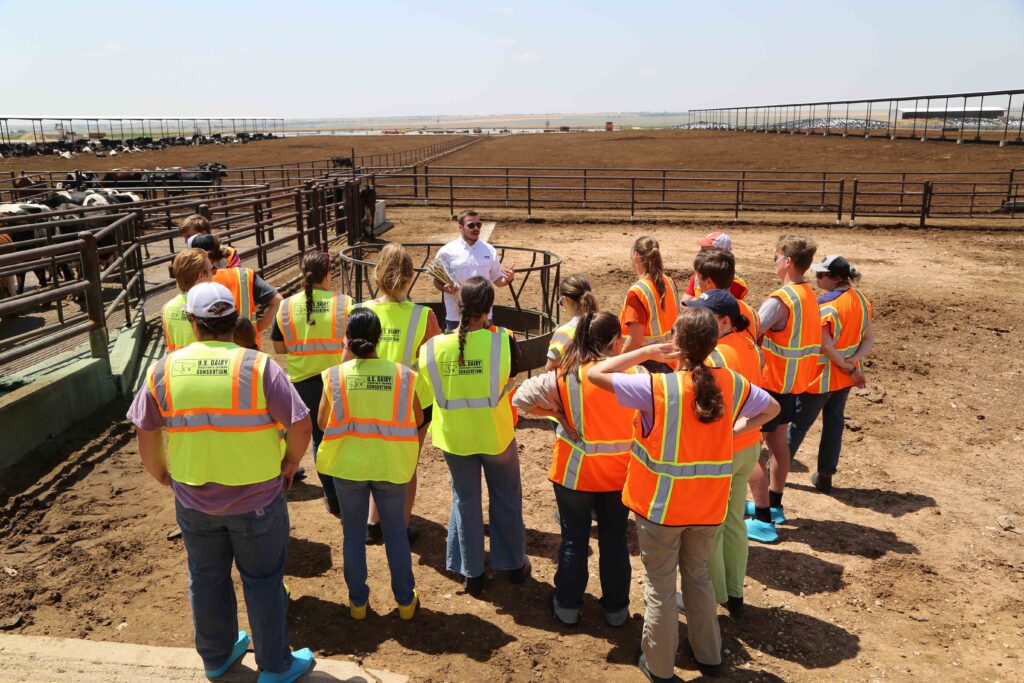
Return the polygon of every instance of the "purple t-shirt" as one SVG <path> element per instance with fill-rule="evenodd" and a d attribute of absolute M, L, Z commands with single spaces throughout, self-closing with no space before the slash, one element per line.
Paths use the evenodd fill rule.
<path fill-rule="evenodd" d="M 653 427 L 654 417 L 654 407 L 651 374 L 636 374 L 614 373 L 612 379 L 613 387 L 616 399 L 622 406 L 640 411 L 643 433 L 648 435 Z M 762 389 L 754 385 L 750 385 L 750 392 L 747 399 L 739 412 L 739 416 L 750 418 L 760 413 L 769 403 L 771 399 L 770 395 Z"/>
<path fill-rule="evenodd" d="M 266 481 L 248 485 L 234 486 L 210 483 L 199 486 L 187 485 L 171 480 L 171 486 L 177 499 L 184 507 L 198 510 L 211 515 L 233 515 L 249 513 L 270 505 L 282 489 L 283 481 L 281 476 Z M 310 412 L 289 380 L 284 370 L 272 359 L 268 359 L 263 375 L 268 414 L 278 423 L 289 427 L 305 418 Z M 137 393 L 126 417 L 139 429 L 151 431 L 163 428 L 163 421 L 156 401 L 145 382 Z"/>

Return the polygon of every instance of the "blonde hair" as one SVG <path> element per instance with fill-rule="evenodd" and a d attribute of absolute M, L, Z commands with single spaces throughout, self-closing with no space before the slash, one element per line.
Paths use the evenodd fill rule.
<path fill-rule="evenodd" d="M 402 244 L 392 243 L 385 246 L 381 252 L 374 274 L 374 283 L 377 290 L 397 299 L 402 298 L 408 293 L 402 290 L 414 274 L 413 261 L 408 251 Z"/>
<path fill-rule="evenodd" d="M 205 272 L 208 256 L 206 251 L 196 248 L 190 248 L 176 254 L 172 262 L 172 272 L 180 291 L 186 292 L 199 281 Z"/>
<path fill-rule="evenodd" d="M 183 235 L 192 230 L 201 233 L 210 233 L 210 223 L 205 217 L 199 214 L 194 214 L 187 217 L 180 222 L 178 226 L 179 233 Z"/>
<path fill-rule="evenodd" d="M 637 238 L 633 246 L 633 251 L 638 255 L 647 275 L 652 280 L 659 297 L 658 307 L 663 309 L 666 292 L 666 287 L 663 277 L 664 273 L 662 258 L 658 241 L 648 235 Z"/>

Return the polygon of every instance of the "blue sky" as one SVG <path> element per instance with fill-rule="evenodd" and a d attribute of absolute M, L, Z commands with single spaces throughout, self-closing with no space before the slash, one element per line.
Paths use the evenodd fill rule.
<path fill-rule="evenodd" d="M 273 116 L 304 117 L 684 110 L 690 108 L 1024 87 L 1024 0 L 834 1 L 705 0 L 690 2 L 497 2 L 306 2 L 181 1 L 177 2 L 0 2 L 0 114 Z"/>

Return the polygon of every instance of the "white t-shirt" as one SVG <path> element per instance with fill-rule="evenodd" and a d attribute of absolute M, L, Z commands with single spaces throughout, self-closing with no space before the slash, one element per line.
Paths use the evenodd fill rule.
<path fill-rule="evenodd" d="M 493 282 L 502 276 L 501 267 L 495 248 L 480 239 L 471 246 L 460 237 L 443 246 L 437 253 L 436 259 L 460 285 L 473 276 L 481 276 Z M 460 317 L 456 296 L 444 292 L 443 296 L 446 310 L 446 319 L 450 321 L 458 321 Z"/>

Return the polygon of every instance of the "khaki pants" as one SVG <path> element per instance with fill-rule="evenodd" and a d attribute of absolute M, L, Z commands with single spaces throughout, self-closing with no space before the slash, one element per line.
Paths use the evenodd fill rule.
<path fill-rule="evenodd" d="M 725 603 L 729 597 L 743 598 L 744 577 L 746 573 L 748 557 L 748 539 L 744 513 L 748 481 L 759 457 L 761 444 L 759 442 L 733 454 L 733 475 L 726 519 L 716 532 L 712 551 L 708 561 L 709 571 L 713 582 L 717 602 Z"/>
<path fill-rule="evenodd" d="M 699 662 L 712 665 L 721 663 L 721 640 L 714 589 L 707 571 L 707 561 L 717 526 L 674 527 L 658 525 L 637 515 L 636 522 L 646 582 L 645 594 L 646 608 L 641 645 L 651 672 L 658 677 L 672 677 L 678 643 L 679 619 L 675 596 L 677 571 L 682 577 L 681 587 L 686 609 L 689 642 Z"/>

